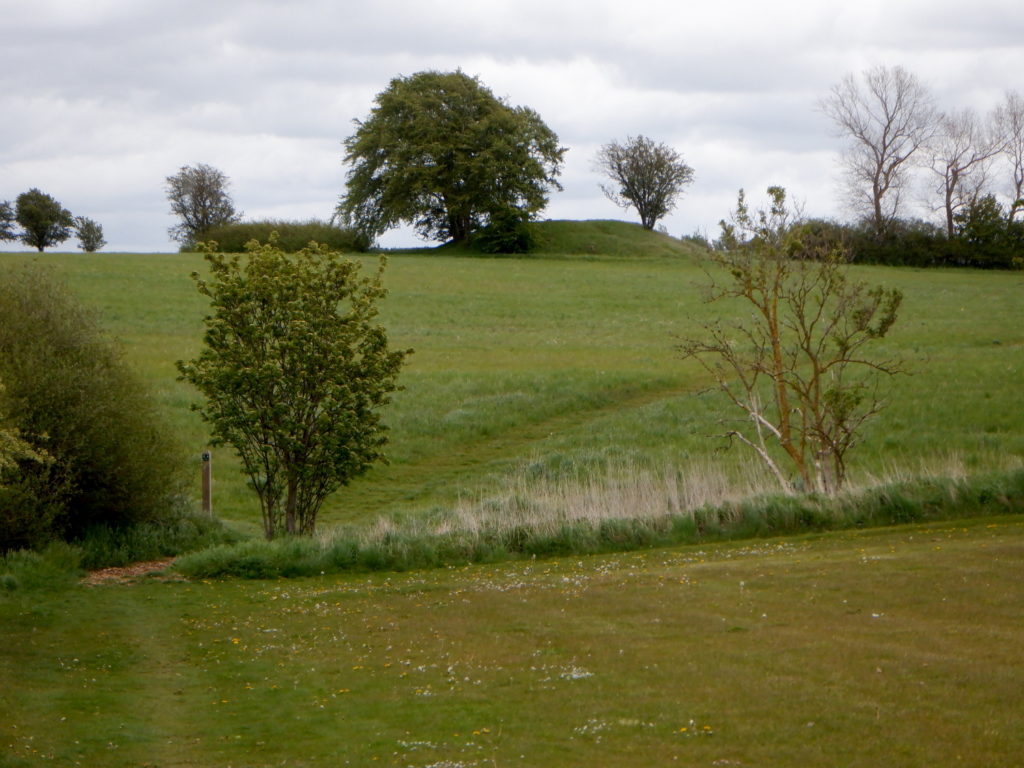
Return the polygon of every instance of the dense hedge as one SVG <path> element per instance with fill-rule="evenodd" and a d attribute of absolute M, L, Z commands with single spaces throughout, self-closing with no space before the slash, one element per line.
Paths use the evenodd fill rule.
<path fill-rule="evenodd" d="M 284 252 L 293 253 L 306 247 L 312 241 L 327 245 L 332 249 L 345 252 L 363 252 L 369 249 L 370 243 L 366 237 L 354 230 L 337 226 L 327 222 L 312 219 L 304 222 L 297 221 L 267 220 L 232 223 L 213 227 L 203 239 L 216 242 L 219 251 L 229 253 L 243 253 L 247 242 L 254 240 L 264 243 L 268 242 L 272 233 L 277 233 L 277 244 Z"/>
<path fill-rule="evenodd" d="M 977 201 L 955 217 L 956 229 L 952 237 L 942 228 L 926 221 L 901 219 L 892 223 L 887 234 L 878 235 L 866 227 L 821 220 L 812 220 L 801 224 L 802 236 L 811 241 L 841 244 L 849 251 L 853 263 L 925 267 L 969 267 L 987 269 L 1024 269 L 1024 221 L 1011 220 L 996 200 L 989 196 Z"/>

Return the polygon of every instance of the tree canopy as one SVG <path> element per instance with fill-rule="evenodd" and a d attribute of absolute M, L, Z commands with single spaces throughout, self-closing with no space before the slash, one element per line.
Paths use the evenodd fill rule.
<path fill-rule="evenodd" d="M 597 155 L 595 163 L 598 169 L 612 180 L 612 187 L 601 186 L 602 190 L 609 199 L 622 208 L 635 207 L 645 228 L 651 230 L 657 222 L 672 210 L 685 187 L 693 181 L 694 171 L 675 150 L 663 143 L 657 143 L 644 136 L 628 137 L 624 145 L 614 141 L 602 146 Z"/>
<path fill-rule="evenodd" d="M 211 300 L 213 314 L 206 318 L 205 346 L 196 360 L 177 363 L 183 378 L 197 387 L 207 400 L 197 411 L 211 425 L 215 444 L 233 444 L 260 502 L 267 539 L 282 534 L 313 533 L 319 509 L 325 497 L 383 458 L 386 433 L 378 412 L 396 388 L 396 378 L 407 352 L 389 350 L 385 329 L 375 322 L 378 301 L 387 293 L 382 285 L 383 259 L 375 276 L 360 277 L 360 264 L 315 243 L 294 255 L 286 254 L 272 243 L 252 246 L 246 259 L 207 251 L 210 273 L 208 280 L 193 274 L 200 292 Z"/>
<path fill-rule="evenodd" d="M 20 194 L 16 200 L 16 220 L 24 230 L 20 235 L 22 242 L 43 252 L 45 248 L 61 243 L 71 236 L 74 222 L 72 214 L 55 199 L 36 188 L 32 188 L 27 192 Z"/>
<path fill-rule="evenodd" d="M 209 165 L 201 163 L 194 166 L 183 166 L 176 174 L 167 177 L 165 187 L 172 214 L 180 218 L 180 222 L 167 230 L 171 239 L 184 245 L 189 246 L 197 244 L 212 227 L 239 221 L 242 214 L 236 210 L 228 190 L 229 180 L 223 172 Z"/>
<path fill-rule="evenodd" d="M 459 71 L 447 73 L 428 71 L 394 79 L 376 98 L 371 114 L 365 121 L 356 121 L 357 131 L 344 142 L 349 165 L 346 193 L 338 206 L 338 214 L 372 238 L 399 224 L 412 224 L 424 239 L 461 241 L 480 228 L 500 219 L 526 221 L 546 206 L 550 189 L 560 189 L 557 179 L 566 149 L 558 145 L 558 137 L 531 108 L 510 106 L 497 97 L 476 78 Z"/>

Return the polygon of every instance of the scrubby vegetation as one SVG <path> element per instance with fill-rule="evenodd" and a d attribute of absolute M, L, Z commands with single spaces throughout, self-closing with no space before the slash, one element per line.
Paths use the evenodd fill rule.
<path fill-rule="evenodd" d="M 215 242 L 218 250 L 227 253 L 244 253 L 249 242 L 254 240 L 263 243 L 269 242 L 272 234 L 276 233 L 276 246 L 286 253 L 295 253 L 315 242 L 343 252 L 364 252 L 369 249 L 370 240 L 353 229 L 346 228 L 321 220 L 293 221 L 268 219 L 264 220 L 234 222 L 210 227 L 204 236 L 204 240 Z"/>
<path fill-rule="evenodd" d="M 805 495 L 745 495 L 719 481 L 716 494 L 693 492 L 694 487 L 707 491 L 707 479 L 688 478 L 672 472 L 656 478 L 640 471 L 624 475 L 619 480 L 539 487 L 537 483 L 517 483 L 504 495 L 431 516 L 382 519 L 367 528 L 339 527 L 317 539 L 293 539 L 275 542 L 248 541 L 206 549 L 177 559 L 175 569 L 191 578 L 239 577 L 244 578 L 297 577 L 339 572 L 400 571 L 527 558 L 574 556 L 727 540 L 759 538 L 815 532 L 1024 513 L 1024 470 L 963 478 L 936 478 L 890 483 L 839 496 Z"/>
<path fill-rule="evenodd" d="M 174 519 L 183 513 L 182 456 L 177 440 L 162 427 L 163 419 L 157 407 L 88 311 L 47 271 L 32 265 L 7 270 L 0 286 L 0 380 L 4 384 L 0 411 L 35 455 L 16 456 L 4 469 L 0 484 L 0 551 L 41 546 L 54 539 L 76 540 L 98 525 L 121 529 L 142 523 L 158 523 Z"/>

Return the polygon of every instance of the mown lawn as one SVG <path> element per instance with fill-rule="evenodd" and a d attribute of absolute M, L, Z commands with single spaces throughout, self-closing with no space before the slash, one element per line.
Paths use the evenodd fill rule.
<path fill-rule="evenodd" d="M 991 517 L 965 524 L 921 526 L 426 572 L 265 582 L 158 582 L 82 587 L 60 595 L 0 599 L 0 765 L 167 766 L 711 766 L 1018 766 L 1024 750 L 1024 617 L 1024 521 Z"/>

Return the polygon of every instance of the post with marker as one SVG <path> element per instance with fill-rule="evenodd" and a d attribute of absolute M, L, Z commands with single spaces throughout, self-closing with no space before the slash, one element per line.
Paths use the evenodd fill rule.
<path fill-rule="evenodd" d="M 202 462 L 202 510 L 205 515 L 212 517 L 212 459 L 211 452 L 208 450 L 202 452 L 201 456 Z"/>

